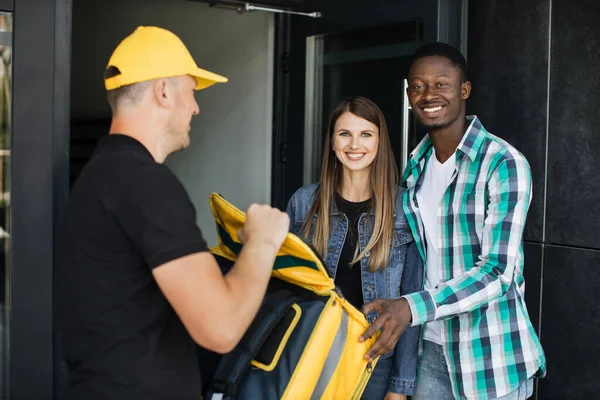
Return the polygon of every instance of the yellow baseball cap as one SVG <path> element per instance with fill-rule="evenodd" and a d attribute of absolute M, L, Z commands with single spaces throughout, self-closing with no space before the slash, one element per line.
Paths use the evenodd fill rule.
<path fill-rule="evenodd" d="M 173 33 L 163 28 L 148 26 L 140 26 L 116 47 L 107 65 L 105 73 L 105 90 L 112 90 L 123 86 L 155 79 L 187 75 L 195 77 L 197 81 L 196 90 L 204 89 L 214 84 L 228 82 L 227 78 L 202 69 L 198 67 L 183 42 Z"/>

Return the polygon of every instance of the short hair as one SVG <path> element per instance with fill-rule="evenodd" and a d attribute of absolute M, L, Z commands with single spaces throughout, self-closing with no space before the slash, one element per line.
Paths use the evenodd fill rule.
<path fill-rule="evenodd" d="M 111 90 L 107 92 L 107 99 L 113 113 L 116 113 L 119 108 L 126 107 L 129 105 L 137 105 L 142 98 L 145 92 L 152 82 L 147 80 L 146 82 L 142 82 L 124 86 Z"/>
<path fill-rule="evenodd" d="M 467 79 L 467 63 L 465 58 L 459 50 L 448 44 L 440 42 L 432 42 L 424 45 L 420 47 L 413 53 L 410 65 L 409 70 L 418 59 L 431 56 L 438 56 L 443 57 L 449 60 L 453 66 L 459 70 L 461 82 L 465 82 Z"/>

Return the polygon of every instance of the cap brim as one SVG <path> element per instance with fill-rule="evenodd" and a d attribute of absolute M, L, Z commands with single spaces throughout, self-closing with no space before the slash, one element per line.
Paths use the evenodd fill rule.
<path fill-rule="evenodd" d="M 205 70 L 198 68 L 189 74 L 196 78 L 197 84 L 195 90 L 199 90 L 204 89 L 216 83 L 224 83 L 229 80 L 225 77 Z"/>

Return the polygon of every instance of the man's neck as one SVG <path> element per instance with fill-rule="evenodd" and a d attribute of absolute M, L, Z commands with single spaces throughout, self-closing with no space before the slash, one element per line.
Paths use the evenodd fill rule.
<path fill-rule="evenodd" d="M 468 122 L 466 119 L 465 115 L 463 115 L 450 125 L 437 129 L 432 129 L 429 133 L 429 137 L 435 150 L 435 155 L 440 163 L 443 163 L 449 159 L 455 152 L 465 133 L 468 128 Z"/>
<path fill-rule="evenodd" d="M 108 134 L 121 134 L 132 137 L 141 143 L 150 153 L 156 162 L 163 163 L 168 154 L 163 151 L 163 147 L 156 139 L 160 136 L 152 133 L 156 129 L 156 125 L 153 122 L 146 118 L 142 118 L 128 115 L 129 116 L 113 116 L 110 129 Z"/>

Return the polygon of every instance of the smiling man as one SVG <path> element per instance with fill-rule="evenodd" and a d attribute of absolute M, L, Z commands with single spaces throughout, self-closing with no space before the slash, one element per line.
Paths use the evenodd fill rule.
<path fill-rule="evenodd" d="M 466 80 L 467 68 L 466 61 L 460 52 L 445 43 L 426 44 L 415 52 L 409 72 L 408 98 L 416 117 L 429 133 L 412 153 L 405 170 L 404 183 L 407 188 L 404 199 L 405 212 L 421 254 L 426 264 L 424 290 L 395 301 L 376 301 L 364 308 L 380 310 L 380 317 L 363 336 L 366 337 L 383 327 L 379 342 L 394 341 L 408 325 L 424 325 L 419 377 L 414 400 L 479 399 L 521 400 L 531 396 L 533 389 L 533 377 L 545 375 L 545 355 L 529 318 L 524 299 L 524 292 L 522 235 L 531 198 L 531 174 L 527 159 L 507 142 L 487 132 L 476 116 L 466 116 L 466 103 L 471 91 L 471 84 Z M 378 355 L 377 342 L 370 357 Z"/>

